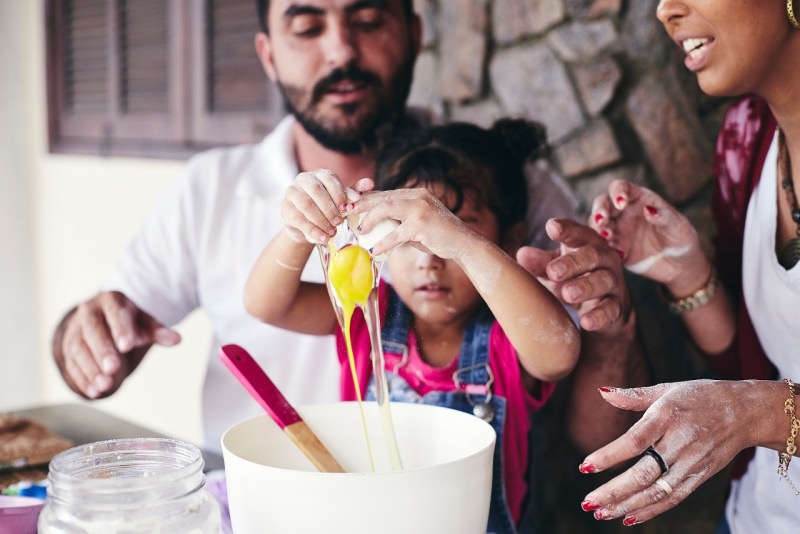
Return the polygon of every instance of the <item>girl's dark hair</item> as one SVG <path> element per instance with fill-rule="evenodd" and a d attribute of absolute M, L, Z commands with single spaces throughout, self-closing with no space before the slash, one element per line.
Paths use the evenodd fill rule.
<path fill-rule="evenodd" d="M 268 19 L 268 15 L 270 0 L 256 0 L 256 5 L 257 9 L 259 26 L 261 31 L 269 36 Z M 403 0 L 403 11 L 409 21 L 413 13 L 413 0 Z"/>
<path fill-rule="evenodd" d="M 504 118 L 497 121 L 488 130 L 469 123 L 455 122 L 444 125 L 422 128 L 410 124 L 393 132 L 391 136 L 383 141 L 376 162 L 376 189 L 384 190 L 440 184 L 455 195 L 455 204 L 448 207 L 455 213 L 460 209 L 467 196 L 490 209 L 497 216 L 502 232 L 525 219 L 528 202 L 528 191 L 524 168 L 526 161 L 543 156 L 547 150 L 545 128 L 540 124 L 529 120 Z"/>

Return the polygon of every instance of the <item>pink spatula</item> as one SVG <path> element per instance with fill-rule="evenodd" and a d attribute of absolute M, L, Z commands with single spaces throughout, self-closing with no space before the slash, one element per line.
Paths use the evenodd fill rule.
<path fill-rule="evenodd" d="M 221 347 L 219 355 L 221 360 L 247 390 L 315 466 L 322 472 L 344 472 L 344 470 L 270 379 L 248 352 L 243 348 L 234 344 L 230 344 Z"/>

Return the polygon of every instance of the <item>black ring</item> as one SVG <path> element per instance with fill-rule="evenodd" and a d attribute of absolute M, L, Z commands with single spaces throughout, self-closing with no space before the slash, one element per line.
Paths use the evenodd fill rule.
<path fill-rule="evenodd" d="M 652 446 L 649 446 L 644 452 L 642 456 L 648 455 L 652 457 L 657 462 L 659 467 L 661 471 L 662 476 L 668 472 L 669 468 L 666 462 L 659 452 Z"/>

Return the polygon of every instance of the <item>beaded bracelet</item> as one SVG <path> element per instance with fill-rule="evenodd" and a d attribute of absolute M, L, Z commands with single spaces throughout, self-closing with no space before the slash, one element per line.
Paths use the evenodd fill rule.
<path fill-rule="evenodd" d="M 788 474 L 788 467 L 793 456 L 797 449 L 795 441 L 800 430 L 800 420 L 796 418 L 795 405 L 795 384 L 788 378 L 783 380 L 789 387 L 789 397 L 785 402 L 784 411 L 790 418 L 790 431 L 789 436 L 786 441 L 786 452 L 778 452 L 779 465 L 778 466 L 778 474 L 786 480 L 794 492 L 796 496 L 800 496 L 800 492 L 791 479 Z"/>

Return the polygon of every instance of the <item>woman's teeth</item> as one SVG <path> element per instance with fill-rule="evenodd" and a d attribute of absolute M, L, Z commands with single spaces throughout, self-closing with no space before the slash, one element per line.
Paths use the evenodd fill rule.
<path fill-rule="evenodd" d="M 693 58 L 697 57 L 700 53 L 701 49 L 711 40 L 707 38 L 691 38 L 685 40 L 682 44 L 683 48 L 687 55 Z"/>

